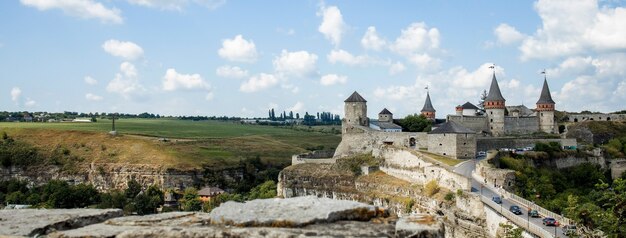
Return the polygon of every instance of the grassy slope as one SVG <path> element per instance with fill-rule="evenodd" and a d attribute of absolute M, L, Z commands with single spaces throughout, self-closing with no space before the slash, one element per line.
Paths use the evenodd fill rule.
<path fill-rule="evenodd" d="M 160 164 L 181 168 L 192 168 L 206 165 L 213 166 L 228 166 L 236 164 L 243 158 L 259 156 L 265 161 L 277 164 L 289 164 L 292 154 L 305 152 L 307 148 L 322 146 L 326 148 L 335 148 L 340 140 L 340 136 L 315 132 L 308 132 L 268 126 L 246 125 L 231 122 L 205 121 L 198 122 L 166 119 L 124 119 L 116 121 L 117 130 L 123 136 L 112 138 L 106 134 L 110 129 L 110 120 L 101 120 L 96 123 L 0 123 L 0 131 L 6 131 L 11 136 L 28 141 L 45 150 L 49 151 L 60 146 L 70 149 L 73 155 L 82 157 L 88 162 L 100 162 Z M 155 139 L 166 136 L 171 141 L 164 143 Z M 149 136 L 139 137 L 133 135 Z"/>

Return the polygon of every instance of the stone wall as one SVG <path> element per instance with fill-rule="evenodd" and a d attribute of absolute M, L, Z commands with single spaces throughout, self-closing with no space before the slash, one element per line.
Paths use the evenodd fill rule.
<path fill-rule="evenodd" d="M 457 149 L 456 150 L 456 158 L 459 159 L 474 159 L 476 155 L 476 134 L 457 134 L 456 145 Z"/>
<path fill-rule="evenodd" d="M 428 150 L 429 152 L 445 156 L 456 158 L 457 146 L 457 138 L 456 134 L 428 134 Z"/>
<path fill-rule="evenodd" d="M 380 170 L 392 176 L 414 183 L 423 184 L 433 180 L 437 181 L 440 186 L 451 191 L 463 190 L 464 191 L 469 191 L 471 187 L 471 180 L 459 174 L 453 172 L 449 169 L 435 163 L 430 159 L 421 153 L 395 147 L 383 147 L 378 150 L 375 150 L 373 154 L 376 157 L 384 158 L 384 163 L 380 166 Z"/>
<path fill-rule="evenodd" d="M 539 125 L 539 118 L 534 116 L 530 117 L 510 117 L 508 116 L 504 118 L 504 129 L 506 134 L 530 134 L 539 131 L 540 126 Z"/>
<path fill-rule="evenodd" d="M 626 173 L 626 159 L 615 159 L 609 162 L 609 167 L 611 171 L 611 175 L 613 179 L 621 177 L 621 176 L 625 171 Z"/>
<path fill-rule="evenodd" d="M 487 131 L 489 131 L 489 127 L 487 122 L 487 118 L 483 116 L 464 116 L 452 115 L 448 115 L 447 118 L 449 121 L 453 121 L 466 127 L 476 132 Z"/>
<path fill-rule="evenodd" d="M 491 184 L 495 187 L 502 187 L 507 190 L 512 189 L 515 185 L 515 170 L 501 169 L 496 168 L 491 164 L 489 163 L 489 159 L 483 159 L 476 164 L 476 168 L 473 175 L 475 179 L 481 182 Z"/>
<path fill-rule="evenodd" d="M 509 137 L 477 137 L 477 151 L 486 151 L 491 149 L 510 148 L 515 148 L 534 147 L 535 143 L 538 142 L 548 143 L 549 142 L 559 142 L 563 146 L 577 146 L 576 139 L 532 139 Z"/>
<path fill-rule="evenodd" d="M 569 122 L 574 122 L 593 121 L 626 121 L 626 114 L 568 114 L 568 118 Z"/>
<path fill-rule="evenodd" d="M 427 147 L 427 137 L 425 132 L 385 132 L 373 130 L 367 127 L 352 126 L 351 132 L 342 134 L 342 140 L 335 151 L 334 158 L 349 156 L 356 154 L 371 153 L 373 149 L 384 144 L 390 144 L 401 147 L 410 147 L 410 138 L 415 138 L 416 145 L 414 146 L 417 148 Z"/>
<path fill-rule="evenodd" d="M 335 163 L 336 159 L 333 159 L 334 151 L 314 151 L 312 152 L 303 154 L 295 155 L 292 156 L 292 165 L 296 164 L 307 163 Z"/>

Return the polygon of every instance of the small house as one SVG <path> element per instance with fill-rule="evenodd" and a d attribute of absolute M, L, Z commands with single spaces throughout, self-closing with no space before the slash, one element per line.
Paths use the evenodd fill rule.
<path fill-rule="evenodd" d="M 200 196 L 200 200 L 204 202 L 211 200 L 214 197 L 220 194 L 223 194 L 225 191 L 217 187 L 206 187 L 198 191 L 198 195 Z"/>

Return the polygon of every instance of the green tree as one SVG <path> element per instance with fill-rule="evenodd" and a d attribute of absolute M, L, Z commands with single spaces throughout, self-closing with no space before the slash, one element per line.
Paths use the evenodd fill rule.
<path fill-rule="evenodd" d="M 504 233 L 504 238 L 520 238 L 524 237 L 522 235 L 523 229 L 519 228 L 520 227 L 512 228 L 514 227 L 510 224 L 506 223 L 500 223 L 499 226 L 503 229 Z"/>
<path fill-rule="evenodd" d="M 133 178 L 132 180 L 128 181 L 127 188 L 125 191 L 125 194 L 126 198 L 131 199 L 132 199 L 140 193 L 142 188 L 140 184 Z"/>
<path fill-rule="evenodd" d="M 248 196 L 248 200 L 259 199 L 272 198 L 276 197 L 276 184 L 273 180 L 269 180 L 265 182 L 251 189 L 251 190 Z"/>
<path fill-rule="evenodd" d="M 200 211 L 202 208 L 202 203 L 199 198 L 198 191 L 194 188 L 186 188 L 184 192 L 183 197 L 181 200 L 182 209 L 185 211 Z"/>
<path fill-rule="evenodd" d="M 430 129 L 431 123 L 425 116 L 421 115 L 413 114 L 414 115 L 409 115 L 407 116 L 403 119 L 399 121 L 400 126 L 402 126 L 404 131 L 414 132 L 418 132 L 429 131 Z"/>

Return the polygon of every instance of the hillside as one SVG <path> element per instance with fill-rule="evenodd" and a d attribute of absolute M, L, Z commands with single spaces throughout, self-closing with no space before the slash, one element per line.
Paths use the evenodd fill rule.
<path fill-rule="evenodd" d="M 154 164 L 181 169 L 193 169 L 207 166 L 214 167 L 229 167 L 237 164 L 241 159 L 259 157 L 265 162 L 283 166 L 290 163 L 291 155 L 316 148 L 334 148 L 340 141 L 340 135 L 267 126 L 245 125 L 230 122 L 208 121 L 199 122 L 163 119 L 125 119 L 115 123 L 120 136 L 113 137 L 107 134 L 110 129 L 110 121 L 105 120 L 95 123 L 0 123 L 0 133 L 5 132 L 14 139 L 31 145 L 48 158 L 55 158 L 55 154 L 60 154 L 63 159 L 62 163 L 111 163 Z"/>
<path fill-rule="evenodd" d="M 568 127 L 567 138 L 576 138 L 580 142 L 591 144 L 604 144 L 613 138 L 626 136 L 626 122 L 612 121 L 587 121 L 583 122 L 571 124 Z"/>

